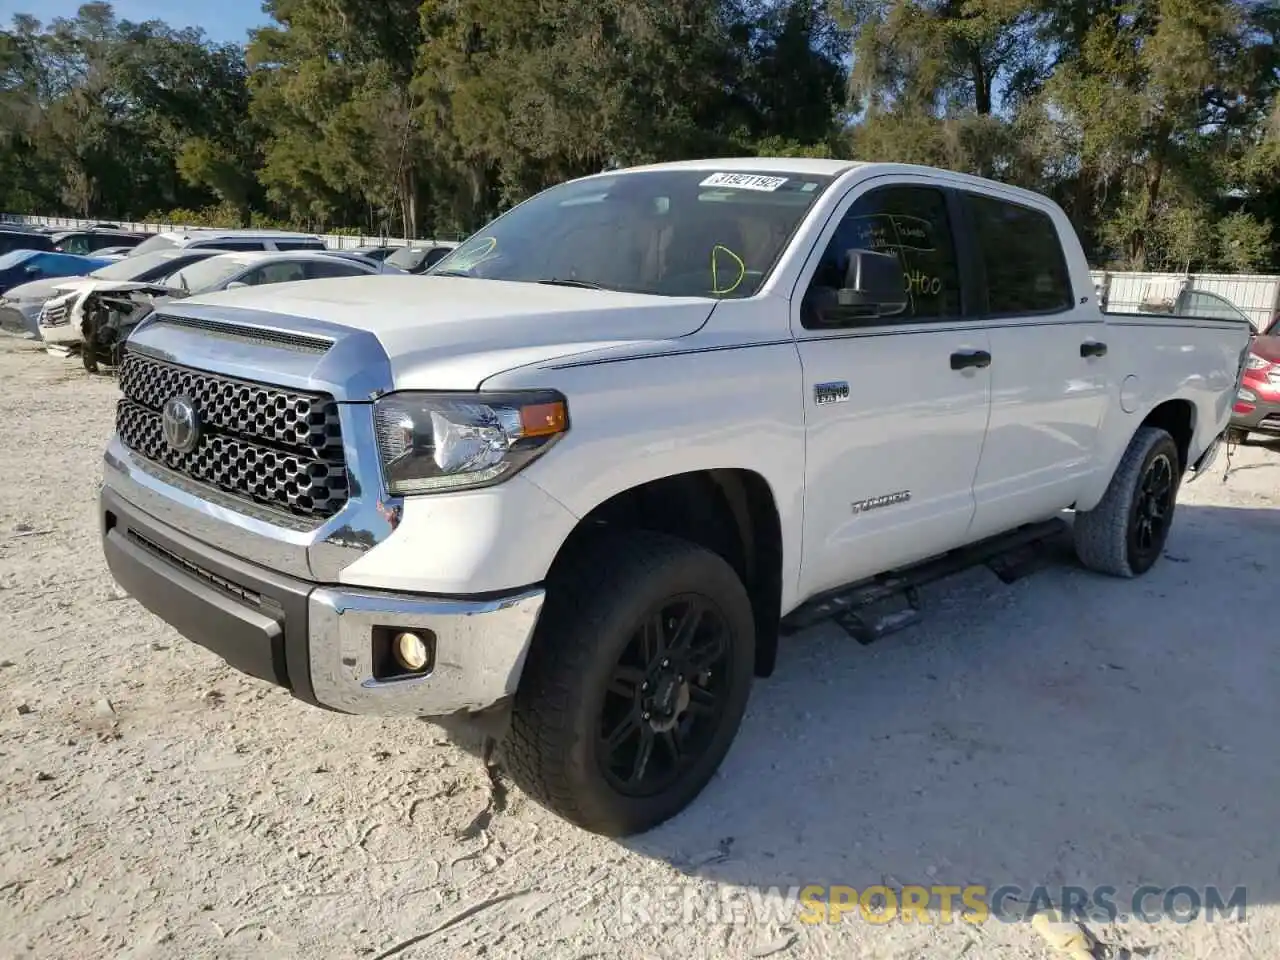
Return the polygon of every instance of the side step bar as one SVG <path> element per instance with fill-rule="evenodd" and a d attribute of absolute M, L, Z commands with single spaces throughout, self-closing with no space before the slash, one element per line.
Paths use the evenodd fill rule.
<path fill-rule="evenodd" d="M 919 589 L 925 585 L 985 563 L 1004 583 L 1011 583 L 1043 565 L 1044 543 L 1065 533 L 1069 526 L 1060 517 L 1027 526 L 962 547 L 912 566 L 828 591 L 811 600 L 782 619 L 779 632 L 785 637 L 831 618 L 861 643 L 867 644 L 916 622 L 920 617 Z"/>

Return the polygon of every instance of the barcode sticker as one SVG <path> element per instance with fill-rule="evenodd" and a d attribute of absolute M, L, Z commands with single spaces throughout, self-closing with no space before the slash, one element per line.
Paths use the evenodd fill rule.
<path fill-rule="evenodd" d="M 703 187 L 726 187 L 738 189 L 772 192 L 776 190 L 788 181 L 787 177 L 768 176 L 752 174 L 742 174 L 722 172 L 710 175 L 699 184 Z"/>

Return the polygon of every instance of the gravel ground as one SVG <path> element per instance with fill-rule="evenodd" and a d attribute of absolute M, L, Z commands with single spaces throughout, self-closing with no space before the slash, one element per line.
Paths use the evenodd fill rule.
<path fill-rule="evenodd" d="M 514 791 L 495 794 L 480 763 L 433 724 L 343 717 L 314 710 L 230 670 L 117 592 L 99 554 L 94 497 L 116 389 L 19 341 L 0 341 L 0 444 L 11 481 L 0 494 L 0 957 L 80 958 L 669 957 L 878 958 L 1047 958 L 1047 947 L 1026 924 L 804 923 L 695 913 L 687 923 L 644 923 L 623 907 L 667 884 L 688 884 L 697 896 L 794 884 L 1021 884 L 1247 886 L 1244 921 L 1093 925 L 1102 942 L 1141 957 L 1270 958 L 1280 942 L 1280 843 L 1274 823 L 1280 789 L 1280 653 L 1270 621 L 1280 552 L 1280 445 L 1242 448 L 1228 482 L 1218 473 L 1185 490 L 1166 561 L 1139 582 L 1097 578 L 1063 562 L 1009 586 L 978 569 L 926 591 L 926 621 L 868 648 L 824 625 L 787 641 L 776 676 L 757 685 L 741 735 L 718 777 L 689 811 L 643 838 L 615 843 L 568 827 Z"/>

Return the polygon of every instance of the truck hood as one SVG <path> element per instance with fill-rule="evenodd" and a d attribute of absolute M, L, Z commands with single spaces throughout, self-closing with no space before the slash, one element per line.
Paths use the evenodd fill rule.
<path fill-rule="evenodd" d="M 474 389 L 491 376 L 520 366 L 616 346 L 672 340 L 698 331 L 716 304 L 709 298 L 677 298 L 528 283 L 449 277 L 379 275 L 265 285 L 191 297 L 167 306 L 164 313 L 219 318 L 234 323 L 261 324 L 264 314 L 273 326 L 289 330 L 289 317 L 373 334 L 389 358 L 395 389 Z"/>

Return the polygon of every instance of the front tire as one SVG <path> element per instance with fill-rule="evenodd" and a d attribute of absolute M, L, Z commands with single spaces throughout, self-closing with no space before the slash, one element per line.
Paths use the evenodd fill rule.
<path fill-rule="evenodd" d="M 751 604 L 740 578 L 725 560 L 705 548 L 674 537 L 642 531 L 624 531 L 597 535 L 549 579 L 546 603 L 515 699 L 510 731 L 503 746 L 503 764 L 526 793 L 553 812 L 592 832 L 616 837 L 645 831 L 677 814 L 701 792 L 723 760 L 739 726 L 753 677 L 755 636 Z"/>
<path fill-rule="evenodd" d="M 1142 427 L 1134 435 L 1102 499 L 1093 510 L 1077 512 L 1074 527 L 1075 550 L 1080 560 L 1089 569 L 1114 576 L 1130 578 L 1146 573 L 1161 555 L 1172 523 L 1181 476 L 1181 461 L 1178 446 L 1167 431 L 1153 427 Z"/>

